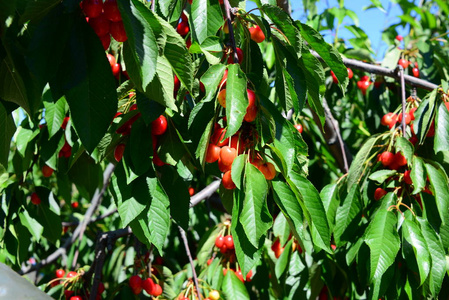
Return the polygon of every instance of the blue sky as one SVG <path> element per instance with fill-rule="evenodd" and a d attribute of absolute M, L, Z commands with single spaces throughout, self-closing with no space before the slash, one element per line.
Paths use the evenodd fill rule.
<path fill-rule="evenodd" d="M 398 15 L 402 14 L 402 12 L 398 4 L 397 4 L 387 0 L 380 0 L 385 10 L 385 13 L 375 7 L 367 10 L 365 8 L 372 4 L 370 0 L 346 0 L 344 3 L 344 7 L 355 12 L 359 20 L 359 25 L 369 37 L 372 43 L 372 47 L 376 53 L 379 60 L 383 57 L 387 46 L 382 40 L 381 36 L 383 30 L 391 25 L 399 22 Z M 304 21 L 304 17 L 302 0 L 289 0 L 292 5 L 292 16 L 294 19 Z M 317 4 L 318 14 L 328 8 L 339 7 L 337 0 L 320 0 Z M 344 39 L 348 39 L 354 37 L 348 30 L 341 28 L 339 32 L 338 36 Z M 330 42 L 333 40 L 333 36 L 328 32 L 323 32 L 326 41 Z M 342 25 L 352 25 L 355 23 L 348 17 L 346 17 Z M 406 35 L 408 30 L 401 27 L 397 31 L 402 35 Z"/>

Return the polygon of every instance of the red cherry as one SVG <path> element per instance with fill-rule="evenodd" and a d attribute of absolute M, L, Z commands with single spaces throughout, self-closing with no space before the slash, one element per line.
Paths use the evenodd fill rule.
<path fill-rule="evenodd" d="M 66 278 L 73 278 L 78 276 L 78 273 L 74 271 L 69 271 L 71 272 L 67 273 Z"/>
<path fill-rule="evenodd" d="M 331 74 L 333 81 L 334 84 L 338 84 L 338 80 L 334 72 L 332 71 L 331 70 Z"/>
<path fill-rule="evenodd" d="M 82 9 L 86 16 L 90 18 L 95 18 L 99 16 L 102 13 L 103 9 L 103 1 L 101 0 L 83 0 L 82 3 Z"/>
<path fill-rule="evenodd" d="M 227 68 L 224 72 L 224 74 L 221 81 L 220 82 L 219 87 L 220 89 L 224 89 L 226 86 L 227 77 L 228 73 L 228 72 Z"/>
<path fill-rule="evenodd" d="M 414 112 L 418 109 L 415 107 L 413 108 L 411 108 L 409 112 L 410 116 L 412 121 L 415 120 Z"/>
<path fill-rule="evenodd" d="M 403 178 L 405 183 L 409 185 L 411 185 L 413 183 L 410 175 L 411 173 L 411 171 L 410 170 L 406 170 L 404 173 L 404 174 Z"/>
<path fill-rule="evenodd" d="M 177 30 L 176 30 L 180 35 L 184 37 L 185 36 L 189 33 L 190 30 L 188 22 L 181 21 L 177 26 Z"/>
<path fill-rule="evenodd" d="M 275 168 L 273 164 L 269 162 L 267 162 L 259 166 L 259 169 L 263 174 L 266 180 L 271 180 L 275 177 L 276 173 L 276 172 Z"/>
<path fill-rule="evenodd" d="M 226 134 L 226 129 L 219 127 L 214 131 L 214 133 L 211 138 L 211 142 L 214 144 L 215 144 L 220 147 L 222 147 L 229 144 L 229 138 L 224 139 L 224 138 Z"/>
<path fill-rule="evenodd" d="M 70 298 L 74 293 L 74 291 L 68 290 L 64 290 L 64 294 L 66 298 L 66 299 L 70 299 Z"/>
<path fill-rule="evenodd" d="M 106 0 L 104 4 L 104 14 L 107 19 L 113 22 L 117 22 L 122 20 L 122 18 L 116 0 Z"/>
<path fill-rule="evenodd" d="M 55 169 L 53 169 L 49 166 L 48 165 L 44 165 L 42 168 L 42 172 L 44 177 L 49 177 L 53 174 L 54 170 Z"/>
<path fill-rule="evenodd" d="M 115 22 L 111 22 L 110 27 L 110 33 L 114 39 L 118 42 L 125 42 L 127 39 L 127 35 L 122 21 L 119 21 Z"/>
<path fill-rule="evenodd" d="M 174 78 L 174 90 L 177 91 L 180 89 L 180 82 L 179 78 L 175 75 Z"/>
<path fill-rule="evenodd" d="M 104 282 L 100 282 L 98 288 L 98 292 L 96 293 L 101 294 L 105 291 L 105 287 L 103 283 Z"/>
<path fill-rule="evenodd" d="M 192 197 L 195 193 L 195 189 L 193 187 L 189 187 L 188 189 L 190 197 L 191 195 Z"/>
<path fill-rule="evenodd" d="M 246 115 L 245 113 L 244 120 L 247 122 L 252 122 L 256 119 L 258 110 L 256 103 L 256 97 L 254 91 L 247 89 L 248 101 L 248 105 L 246 111 Z"/>
<path fill-rule="evenodd" d="M 40 198 L 36 193 L 32 193 L 31 196 L 31 203 L 35 205 L 39 205 L 41 203 L 41 199 Z"/>
<path fill-rule="evenodd" d="M 148 294 L 152 295 L 154 292 L 154 285 L 155 285 L 152 279 L 150 278 L 148 278 L 142 281 L 142 287 Z"/>
<path fill-rule="evenodd" d="M 158 155 L 156 151 L 154 151 L 153 156 L 153 160 L 152 160 L 155 165 L 160 167 L 166 164 L 162 161 Z"/>
<path fill-rule="evenodd" d="M 65 117 L 63 120 L 62 125 L 61 123 L 61 127 L 64 131 L 66 129 L 68 122 L 70 118 L 71 117 Z"/>
<path fill-rule="evenodd" d="M 358 82 L 358 86 L 360 90 L 361 90 L 363 95 L 366 95 L 366 92 L 370 85 L 371 85 L 371 81 L 367 80 L 369 81 L 363 81 L 360 83 L 360 81 Z M 359 82 L 360 84 L 359 86 Z"/>
<path fill-rule="evenodd" d="M 243 60 L 243 51 L 241 49 L 237 47 L 236 50 L 237 55 L 238 59 L 238 63 L 241 64 Z M 233 64 L 234 62 L 234 55 L 235 54 L 231 53 L 228 58 L 228 64 Z"/>
<path fill-rule="evenodd" d="M 418 68 L 416 67 L 415 66 L 412 70 L 413 76 L 415 77 L 419 77 L 419 75 L 420 73 Z"/>
<path fill-rule="evenodd" d="M 433 137 L 435 134 L 435 123 L 433 120 L 432 123 L 426 136 L 429 137 Z"/>
<path fill-rule="evenodd" d="M 165 133 L 167 129 L 168 123 L 166 118 L 162 115 L 160 115 L 157 119 L 153 121 L 151 125 L 152 126 L 151 133 L 155 135 L 161 135 Z"/>
<path fill-rule="evenodd" d="M 296 124 L 293 126 L 297 129 L 299 133 L 302 133 L 303 132 L 303 128 L 301 124 Z"/>
<path fill-rule="evenodd" d="M 353 77 L 353 73 L 352 69 L 348 68 L 347 69 L 348 75 L 348 79 L 352 79 Z"/>
<path fill-rule="evenodd" d="M 65 270 L 61 269 L 57 269 L 55 273 L 57 278 L 63 278 L 65 274 Z"/>
<path fill-rule="evenodd" d="M 192 43 L 191 40 L 190 36 L 189 36 L 186 41 L 186 48 L 189 49 L 190 48 Z"/>
<path fill-rule="evenodd" d="M 404 38 L 400 35 L 397 35 L 396 37 L 396 41 L 397 39 L 400 43 L 403 39 Z"/>
<path fill-rule="evenodd" d="M 71 299 L 69 300 L 83 300 L 81 296 L 73 296 L 69 298 Z"/>
<path fill-rule="evenodd" d="M 211 258 L 207 260 L 207 264 L 208 266 L 212 264 L 211 263 L 213 262 L 213 259 Z"/>
<path fill-rule="evenodd" d="M 406 60 L 401 58 L 400 60 L 399 58 L 398 65 L 400 65 L 405 69 L 409 66 L 409 62 Z"/>
<path fill-rule="evenodd" d="M 226 254 L 226 253 L 228 249 L 225 243 L 220 249 L 220 251 L 222 254 Z"/>
<path fill-rule="evenodd" d="M 367 75 L 365 75 L 361 77 L 360 81 L 363 81 L 361 82 L 365 81 L 369 81 L 370 79 L 371 78 Z"/>
<path fill-rule="evenodd" d="M 405 157 L 399 152 L 397 152 L 394 157 L 394 161 L 400 166 L 405 166 L 407 163 L 407 161 Z"/>
<path fill-rule="evenodd" d="M 377 201 L 381 199 L 381 198 L 387 194 L 387 192 L 383 189 L 379 187 L 379 188 L 376 189 L 374 193 L 374 199 Z"/>
<path fill-rule="evenodd" d="M 217 98 L 217 99 L 220 105 L 224 108 L 226 108 L 226 89 L 223 89 L 218 93 Z"/>
<path fill-rule="evenodd" d="M 209 144 L 206 154 L 206 162 L 208 163 L 212 163 L 218 160 L 220 154 L 221 148 L 213 144 Z"/>
<path fill-rule="evenodd" d="M 222 164 L 226 165 L 227 166 L 231 166 L 234 160 L 237 156 L 237 150 L 228 146 L 225 146 L 221 148 L 220 153 L 220 157 Z"/>
<path fill-rule="evenodd" d="M 257 25 L 256 26 L 249 28 L 250 36 L 251 34 L 251 39 L 257 43 L 261 43 L 265 40 L 265 36 L 261 28 Z M 227 25 L 227 22 L 226 23 Z"/>
<path fill-rule="evenodd" d="M 107 50 L 109 48 L 111 40 L 109 33 L 107 34 L 99 37 L 103 46 L 104 50 Z"/>
<path fill-rule="evenodd" d="M 412 119 L 410 113 L 406 113 L 405 116 L 405 121 L 407 125 L 410 124 L 410 123 Z M 398 122 L 401 123 L 402 121 L 402 114 L 401 112 L 398 116 Z"/>
<path fill-rule="evenodd" d="M 253 273 L 251 269 L 247 274 L 246 277 L 246 281 L 249 282 L 253 279 L 252 278 Z"/>
<path fill-rule="evenodd" d="M 222 248 L 224 244 L 224 237 L 220 235 L 219 234 L 216 238 L 215 242 L 215 246 L 218 248 Z"/>
<path fill-rule="evenodd" d="M 382 164 L 383 166 L 387 166 L 391 165 L 394 160 L 394 156 L 395 157 L 393 153 L 388 151 L 384 151 L 379 157 L 379 160 Z"/>
<path fill-rule="evenodd" d="M 117 63 L 115 57 L 111 54 L 108 53 L 107 56 L 107 58 L 110 64 L 111 68 Z"/>
<path fill-rule="evenodd" d="M 125 144 L 121 143 L 116 146 L 114 152 L 114 157 L 117 162 L 120 162 L 123 156 L 125 149 Z"/>
<path fill-rule="evenodd" d="M 159 284 L 155 284 L 154 287 L 152 295 L 156 297 L 160 296 L 161 295 L 163 291 L 161 286 Z"/>
<path fill-rule="evenodd" d="M 234 243 L 232 235 L 228 235 L 224 237 L 224 243 L 227 247 L 229 249 L 234 249 Z"/>
<path fill-rule="evenodd" d="M 222 181 L 223 187 L 229 190 L 235 189 L 236 187 L 236 186 L 232 180 L 231 173 L 230 169 L 229 171 L 226 171 L 223 175 Z"/>
<path fill-rule="evenodd" d="M 184 12 L 182 12 L 181 16 L 181 20 L 185 22 L 189 21 L 188 20 L 188 17 L 186 16 Z"/>
<path fill-rule="evenodd" d="M 141 277 L 137 275 L 134 275 L 130 277 L 129 281 L 129 285 L 132 289 L 136 289 L 140 287 L 142 287 L 142 281 Z"/>
<path fill-rule="evenodd" d="M 240 281 L 244 282 L 244 279 L 241 271 L 239 270 L 235 272 L 235 274 L 240 280 Z"/>
<path fill-rule="evenodd" d="M 76 201 L 71 203 L 72 208 L 73 208 L 75 209 L 79 207 L 79 202 Z"/>
<path fill-rule="evenodd" d="M 88 22 L 98 36 L 103 36 L 109 34 L 110 30 L 110 21 L 104 17 L 104 14 L 101 15 L 95 18 L 89 18 L 89 20 Z"/>

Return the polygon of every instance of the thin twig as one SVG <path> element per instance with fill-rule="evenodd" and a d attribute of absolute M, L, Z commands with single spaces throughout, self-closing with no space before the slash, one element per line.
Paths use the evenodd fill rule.
<path fill-rule="evenodd" d="M 235 38 L 233 29 L 231 17 L 231 7 L 229 1 L 230 0 L 224 0 L 224 6 L 226 17 L 226 19 L 229 31 L 230 40 L 232 49 L 233 49 L 233 57 L 234 63 L 238 63 L 238 57 L 237 53 L 236 46 Z"/>
<path fill-rule="evenodd" d="M 116 213 L 117 211 L 117 209 L 115 208 L 108 212 L 107 212 L 100 216 L 96 218 L 92 219 L 88 222 L 88 225 L 104 219 Z M 76 226 L 80 224 L 80 221 L 75 221 L 71 222 L 62 222 L 62 226 L 65 227 L 71 227 Z"/>
<path fill-rule="evenodd" d="M 401 87 L 401 91 L 402 111 L 402 133 L 404 138 L 406 135 L 406 120 L 405 116 L 406 110 L 406 96 L 405 85 L 404 74 L 404 70 L 402 66 L 398 65 L 399 74 Z"/>
<path fill-rule="evenodd" d="M 219 187 L 221 182 L 221 179 L 217 179 L 211 183 L 203 189 L 194 195 L 190 198 L 190 207 L 194 207 L 202 201 L 206 199 L 207 199 L 214 194 Z"/>
<path fill-rule="evenodd" d="M 193 261 L 193 259 L 191 255 L 187 239 L 185 231 L 178 225 L 178 228 L 180 232 L 186 251 L 187 256 L 188 256 L 192 271 L 193 279 L 195 286 L 197 294 L 198 299 L 201 299 L 201 296 L 199 288 L 198 280 L 195 268 Z"/>

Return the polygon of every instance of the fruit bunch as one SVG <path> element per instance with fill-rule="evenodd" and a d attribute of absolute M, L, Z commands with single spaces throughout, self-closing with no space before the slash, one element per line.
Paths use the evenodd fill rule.
<path fill-rule="evenodd" d="M 144 289 L 146 293 L 147 293 L 152 296 L 157 297 L 161 295 L 163 291 L 162 286 L 157 283 L 154 282 L 152 278 L 149 278 L 143 279 L 138 275 L 134 275 L 130 277 L 129 281 L 129 285 L 132 290 L 132 292 L 136 295 L 140 294 Z"/>
<path fill-rule="evenodd" d="M 369 87 L 372 83 L 369 76 L 365 75 L 363 76 L 362 76 L 360 80 L 357 82 L 357 86 L 361 91 L 363 95 L 366 95 L 366 93 Z"/>
<path fill-rule="evenodd" d="M 111 41 L 110 36 L 111 36 L 118 42 L 123 42 L 127 40 L 127 37 L 120 12 L 117 4 L 117 0 L 106 0 L 103 4 L 103 0 L 83 0 L 80 4 L 83 11 L 86 16 L 86 20 L 93 29 L 101 41 L 104 49 L 108 50 Z"/>
<path fill-rule="evenodd" d="M 413 65 L 412 72 L 413 76 L 415 77 L 419 77 L 420 72 L 418 67 L 418 63 L 416 62 L 413 64 L 409 61 L 403 58 L 402 58 L 398 60 L 398 65 L 402 66 L 404 70 L 407 70 L 408 67 Z"/>

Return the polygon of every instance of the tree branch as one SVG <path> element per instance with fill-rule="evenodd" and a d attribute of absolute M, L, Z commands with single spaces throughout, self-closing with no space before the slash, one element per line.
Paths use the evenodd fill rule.
<path fill-rule="evenodd" d="M 236 45 L 234 33 L 232 24 L 231 15 L 231 9 L 230 5 L 229 0 L 224 0 L 224 6 L 229 33 L 231 46 L 233 50 L 233 59 L 234 63 L 238 63 L 238 57 L 236 49 Z"/>
<path fill-rule="evenodd" d="M 188 241 L 184 229 L 182 228 L 178 225 L 178 228 L 180 232 L 186 251 L 186 253 L 188 257 L 192 271 L 193 280 L 194 282 L 197 293 L 198 300 L 199 299 L 201 299 L 201 295 L 200 293 L 198 281 L 196 272 L 192 257 L 188 243 Z"/>

